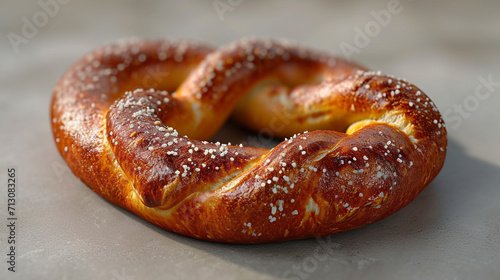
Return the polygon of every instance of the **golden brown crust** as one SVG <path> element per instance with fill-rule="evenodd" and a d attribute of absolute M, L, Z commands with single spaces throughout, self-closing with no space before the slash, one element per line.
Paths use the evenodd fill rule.
<path fill-rule="evenodd" d="M 108 200 L 165 229 L 196 238 L 229 243 L 258 243 L 324 236 L 369 224 L 389 216 L 409 203 L 433 180 L 443 165 L 446 152 L 446 132 L 442 118 L 432 101 L 414 85 L 402 80 L 368 71 L 362 67 L 341 59 L 278 40 L 253 39 L 236 42 L 217 50 L 207 46 L 187 41 L 171 40 L 146 41 L 136 40 L 113 44 L 95 50 L 74 65 L 62 78 L 55 90 L 52 102 L 52 124 L 56 145 L 74 173 L 91 188 Z M 264 129 L 277 136 L 290 137 L 271 150 L 202 141 L 211 137 L 232 113 L 236 120 L 254 130 Z"/>

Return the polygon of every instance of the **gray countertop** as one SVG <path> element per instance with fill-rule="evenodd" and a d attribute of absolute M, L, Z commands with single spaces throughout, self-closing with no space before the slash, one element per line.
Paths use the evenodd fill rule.
<path fill-rule="evenodd" d="M 500 102 L 500 1 L 419 1 L 401 0 L 398 5 L 394 0 L 374 1 L 211 1 L 107 1 L 43 0 L 39 1 L 1 1 L 0 6 L 0 96 L 1 166 L 0 220 L 7 225 L 7 168 L 16 167 L 16 273 L 7 271 L 9 227 L 0 225 L 0 279 L 281 279 L 451 279 L 500 279 L 500 138 L 498 106 Z M 385 220 L 369 226 L 324 238 L 258 245 L 227 245 L 199 241 L 162 230 L 107 202 L 91 191 L 72 174 L 54 147 L 49 120 L 49 104 L 53 88 L 65 70 L 85 53 L 96 46 L 131 36 L 194 38 L 219 46 L 247 36 L 266 36 L 292 39 L 302 44 L 342 55 L 351 50 L 350 58 L 373 69 L 404 78 L 420 87 L 434 100 L 448 124 L 449 146 L 446 163 L 441 173 L 410 205 Z M 227 141 L 245 141 L 249 136 L 229 124 L 216 138 Z"/>

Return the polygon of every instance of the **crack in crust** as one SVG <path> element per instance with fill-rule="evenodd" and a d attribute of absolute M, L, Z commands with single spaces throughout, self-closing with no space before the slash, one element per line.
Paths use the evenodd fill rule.
<path fill-rule="evenodd" d="M 403 80 L 368 70 L 358 65 L 281 40 L 245 39 L 216 50 L 203 44 L 181 40 L 129 40 L 102 47 L 91 52 L 69 69 L 55 89 L 52 104 L 52 125 L 57 147 L 74 173 L 92 189 L 110 201 L 165 229 L 196 238 L 228 243 L 258 243 L 324 236 L 373 223 L 390 215 L 408 204 L 427 186 L 440 171 L 446 155 L 446 129 L 438 109 L 426 95 L 415 86 Z M 203 141 L 215 133 L 231 114 L 234 119 L 252 130 L 264 129 L 279 137 L 290 137 L 271 150 Z"/>

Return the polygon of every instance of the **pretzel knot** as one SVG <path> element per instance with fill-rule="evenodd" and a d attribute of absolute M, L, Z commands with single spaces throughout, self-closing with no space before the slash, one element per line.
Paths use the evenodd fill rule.
<path fill-rule="evenodd" d="M 55 90 L 52 102 L 52 127 L 57 147 L 75 174 L 92 189 L 106 199 L 165 229 L 196 238 L 229 243 L 257 243 L 325 236 L 369 224 L 389 216 L 412 201 L 437 175 L 445 160 L 446 130 L 438 109 L 428 97 L 415 86 L 403 80 L 369 71 L 362 67 L 338 58 L 279 40 L 252 39 L 239 41 L 218 49 L 190 41 L 174 40 L 131 40 L 102 47 L 90 52 L 64 75 Z M 277 137 L 289 137 L 271 150 L 253 147 L 206 142 L 230 116 L 249 129 L 265 131 Z M 286 121 L 277 122 L 277 116 Z"/>

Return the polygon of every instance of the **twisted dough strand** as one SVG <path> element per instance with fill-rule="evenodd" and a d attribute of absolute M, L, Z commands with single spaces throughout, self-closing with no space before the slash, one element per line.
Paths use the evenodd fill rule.
<path fill-rule="evenodd" d="M 429 98 L 417 88 L 406 81 L 368 71 L 362 67 L 328 55 L 310 50 L 282 41 L 253 39 L 236 42 L 218 50 L 188 41 L 131 41 L 114 44 L 93 51 L 69 70 L 56 87 L 52 104 L 53 130 L 59 150 L 75 174 L 91 188 L 108 200 L 163 228 L 192 237 L 220 242 L 243 243 L 257 243 L 323 236 L 369 224 L 386 217 L 408 204 L 440 171 L 445 159 L 446 131 L 438 110 Z M 276 112 L 288 117 L 286 126 L 271 126 L 277 136 L 290 137 L 271 150 L 202 141 L 211 137 L 232 113 L 235 119 L 251 129 L 267 128 Z M 155 81 L 154 89 L 141 89 Z"/>

